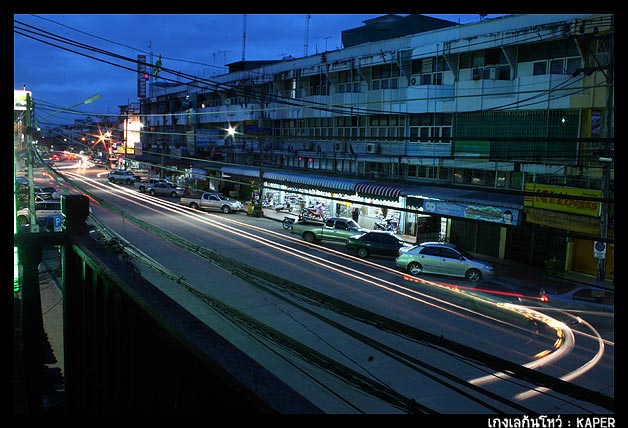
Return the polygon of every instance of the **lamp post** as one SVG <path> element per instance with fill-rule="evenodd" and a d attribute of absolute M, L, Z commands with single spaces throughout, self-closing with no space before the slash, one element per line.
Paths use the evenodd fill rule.
<path fill-rule="evenodd" d="M 39 232 L 39 228 L 36 221 L 34 193 L 34 179 L 33 175 L 34 151 L 31 140 L 32 126 L 32 100 L 30 94 L 26 93 L 26 107 L 25 121 L 26 128 L 25 139 L 27 155 L 28 176 L 29 186 L 29 230 L 34 233 Z M 51 113 L 44 116 L 39 120 L 42 120 L 61 112 L 67 111 L 75 107 L 85 104 L 89 104 L 101 98 L 101 94 L 96 94 L 81 102 L 66 108 L 59 109 Z"/>

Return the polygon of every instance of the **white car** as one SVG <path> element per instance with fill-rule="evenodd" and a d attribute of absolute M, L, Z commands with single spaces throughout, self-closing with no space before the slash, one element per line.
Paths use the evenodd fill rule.
<path fill-rule="evenodd" d="M 50 200 L 39 202 L 35 202 L 35 213 L 36 219 L 54 215 L 61 214 L 61 204 L 59 200 L 50 199 Z M 18 225 L 23 226 L 30 224 L 30 211 L 28 207 L 20 209 L 17 213 L 17 221 Z"/>
<path fill-rule="evenodd" d="M 118 169 L 113 169 L 108 174 L 108 178 L 109 182 L 114 183 L 122 183 L 131 184 L 137 181 L 140 181 L 141 177 L 134 174 L 131 171 Z"/>

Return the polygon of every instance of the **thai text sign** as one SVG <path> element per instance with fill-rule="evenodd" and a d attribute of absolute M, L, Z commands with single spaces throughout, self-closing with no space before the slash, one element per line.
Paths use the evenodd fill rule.
<path fill-rule="evenodd" d="M 524 206 L 539 208 L 555 211 L 559 211 L 591 216 L 599 216 L 601 203 L 600 201 L 577 199 L 571 197 L 601 198 L 601 190 L 570 188 L 557 186 L 528 183 L 525 187 L 526 192 L 534 192 L 534 195 L 526 195 L 524 198 Z"/>
<path fill-rule="evenodd" d="M 515 209 L 511 209 L 491 206 L 474 204 L 475 205 L 468 204 L 430 200 L 423 201 L 423 211 L 428 213 L 445 215 L 490 222 L 515 225 L 519 224 L 519 211 Z"/>

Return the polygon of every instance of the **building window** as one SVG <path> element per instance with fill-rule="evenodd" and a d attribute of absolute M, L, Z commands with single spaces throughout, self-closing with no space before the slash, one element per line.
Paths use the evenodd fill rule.
<path fill-rule="evenodd" d="M 391 63 L 378 66 L 372 68 L 372 90 L 385 89 L 398 89 L 398 81 L 400 74 L 399 68 L 396 63 Z"/>
<path fill-rule="evenodd" d="M 534 76 L 547 74 L 547 61 L 541 61 L 539 62 L 535 62 L 533 65 L 533 74 Z"/>
<path fill-rule="evenodd" d="M 452 119 L 451 115 L 431 114 L 426 114 L 422 115 L 415 115 L 410 118 L 409 130 L 410 134 L 410 142 L 415 143 L 419 142 L 424 143 L 451 143 L 452 129 Z"/>

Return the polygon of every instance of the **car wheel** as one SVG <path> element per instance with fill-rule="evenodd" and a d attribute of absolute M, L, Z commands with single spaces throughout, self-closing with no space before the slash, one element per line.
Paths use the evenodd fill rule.
<path fill-rule="evenodd" d="M 133 181 L 129 179 L 127 179 L 126 181 L 127 182 L 125 183 L 129 185 L 133 183 Z"/>
<path fill-rule="evenodd" d="M 29 224 L 29 219 L 27 217 L 21 216 L 19 217 L 18 218 L 18 223 L 20 226 L 24 226 L 28 224 Z"/>
<path fill-rule="evenodd" d="M 229 214 L 231 212 L 231 208 L 228 206 L 226 205 L 222 207 L 222 212 L 226 214 Z"/>
<path fill-rule="evenodd" d="M 176 198 L 177 197 L 177 193 L 176 192 L 172 192 L 171 195 L 172 198 Z"/>
<path fill-rule="evenodd" d="M 109 180 L 110 183 L 114 183 L 115 185 L 115 179 L 110 177 Z"/>
<path fill-rule="evenodd" d="M 198 204 L 193 202 L 188 205 L 193 209 L 198 210 L 199 208 Z"/>
<path fill-rule="evenodd" d="M 150 191 L 151 192 L 149 192 L 151 196 L 155 196 L 155 192 L 152 188 Z"/>
<path fill-rule="evenodd" d="M 466 272 L 465 276 L 468 281 L 473 282 L 477 282 L 482 279 L 482 275 L 480 271 L 476 269 L 471 269 Z"/>
<path fill-rule="evenodd" d="M 144 193 L 146 189 L 145 188 L 144 186 L 140 186 L 138 190 L 140 191 L 138 192 Z"/>
<path fill-rule="evenodd" d="M 420 263 L 416 262 L 412 262 L 408 264 L 407 269 L 408 272 L 413 275 L 417 275 L 421 273 L 423 269 Z"/>
<path fill-rule="evenodd" d="M 311 232 L 305 232 L 302 237 L 303 237 L 303 240 L 310 243 L 314 243 L 316 239 L 315 235 Z"/>
<path fill-rule="evenodd" d="M 361 258 L 366 258 L 369 254 L 368 250 L 365 248 L 358 248 L 357 251 L 357 256 Z"/>

